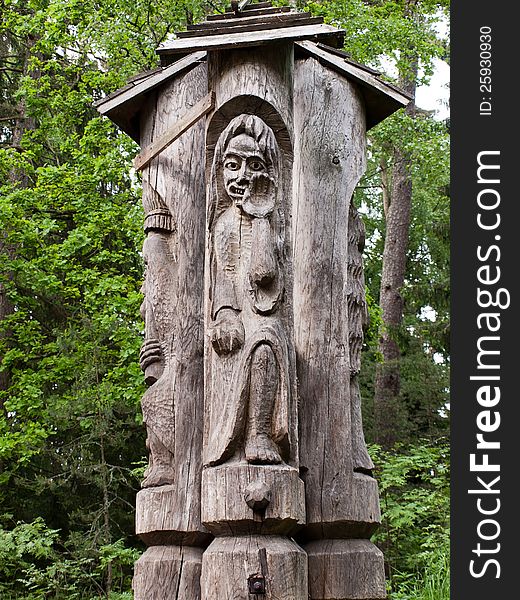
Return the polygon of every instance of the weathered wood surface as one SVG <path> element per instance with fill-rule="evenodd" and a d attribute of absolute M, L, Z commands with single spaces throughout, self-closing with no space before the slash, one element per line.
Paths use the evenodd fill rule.
<path fill-rule="evenodd" d="M 380 521 L 377 483 L 369 474 L 373 466 L 365 448 L 356 376 L 359 370 L 359 355 L 365 307 L 363 302 L 361 253 L 363 232 L 351 205 L 353 191 L 365 168 L 365 116 L 363 102 L 358 88 L 312 58 L 297 61 L 295 69 L 295 161 L 294 169 L 295 269 L 295 335 L 300 403 L 300 464 L 306 487 L 307 524 L 298 535 L 299 539 L 319 539 L 304 547 L 309 554 L 309 591 L 311 600 L 372 600 L 385 597 L 383 561 L 372 543 L 339 538 L 369 538 Z"/>
<path fill-rule="evenodd" d="M 183 52 L 191 52 L 202 49 L 211 50 L 270 44 L 277 41 L 311 39 L 327 40 L 334 45 L 345 32 L 326 24 L 313 25 L 275 29 L 266 31 L 255 31 L 233 34 L 225 34 L 213 36 L 203 36 L 195 38 L 177 39 L 165 43 L 156 50 L 160 55 Z"/>
<path fill-rule="evenodd" d="M 359 383 L 359 375 L 361 368 L 361 357 L 364 334 L 369 318 L 367 305 L 363 264 L 363 252 L 365 244 L 365 230 L 363 221 L 352 201 L 349 208 L 348 231 L 347 288 L 347 306 L 349 338 L 350 372 L 350 399 L 352 431 L 357 438 L 352 440 L 353 456 L 353 462 L 357 471 L 366 474 L 371 475 L 374 468 L 373 462 L 367 452 L 362 423 L 361 398 Z"/>
<path fill-rule="evenodd" d="M 286 92 L 292 85 L 292 48 L 282 44 L 259 57 L 247 50 L 234 53 L 214 53 L 208 58 L 209 85 L 215 91 L 217 108 L 228 107 L 224 115 L 218 111 L 209 123 L 207 136 L 208 232 L 206 276 L 207 285 L 206 328 L 211 337 L 206 349 L 206 406 L 204 464 L 213 465 L 228 461 L 234 454 L 236 459 L 265 464 L 285 462 L 296 467 L 298 462 L 297 441 L 296 388 L 293 332 L 290 196 L 292 185 L 292 155 L 288 133 L 280 134 L 284 116 L 292 122 L 291 98 Z M 271 113 L 254 114 L 257 106 L 269 105 Z M 270 441 L 250 434 L 259 432 L 268 429 Z M 264 439 L 256 449 L 252 439 Z M 229 160 L 233 163 L 234 173 L 227 168 Z M 271 370 L 268 377 L 261 374 L 265 369 Z M 259 401 L 264 408 L 256 414 Z M 246 102 L 234 102 L 238 97 Z"/>
<path fill-rule="evenodd" d="M 349 540 L 330 539 L 311 542 L 303 547 L 308 554 L 309 568 L 309 591 L 311 600 L 379 600 L 385 597 L 386 591 L 383 554 L 375 545 L 367 540 L 357 539 Z"/>
<path fill-rule="evenodd" d="M 136 81 L 134 84 L 130 84 L 119 90 L 115 96 L 111 96 L 102 99 L 95 103 L 96 108 L 101 114 L 105 115 L 122 105 L 130 101 L 135 97 L 145 92 L 149 92 L 165 83 L 171 78 L 185 70 L 192 68 L 198 63 L 205 60 L 206 56 L 205 52 L 199 51 L 182 58 L 171 65 L 151 74 L 143 80 Z"/>
<path fill-rule="evenodd" d="M 354 60 L 349 53 L 341 49 L 328 46 L 320 42 L 316 44 L 319 49 L 323 50 L 328 53 L 339 57 L 346 62 L 355 66 L 377 77 L 381 76 L 382 72 L 365 65 Z"/>
<path fill-rule="evenodd" d="M 305 12 L 300 13 L 288 12 L 267 16 L 249 16 L 248 13 L 243 13 L 239 19 L 231 19 L 227 18 L 219 19 L 186 26 L 189 32 L 193 31 L 219 28 L 222 27 L 234 27 L 244 25 L 250 25 L 263 24 L 267 22 L 279 23 L 282 27 L 286 22 L 290 22 L 301 19 L 306 19 L 312 16 L 311 13 Z"/>
<path fill-rule="evenodd" d="M 339 78 L 315 60 L 311 58 L 297 63 L 295 69 L 295 131 L 294 200 L 295 238 L 294 242 L 295 272 L 294 299 L 297 318 L 295 332 L 300 403 L 300 461 L 306 486 L 308 535 L 322 535 L 324 528 L 337 529 L 336 536 L 356 537 L 379 522 L 377 488 L 373 479 L 357 471 L 368 471 L 366 448 L 354 448 L 353 443 L 362 441 L 362 432 L 353 429 L 361 425 L 361 419 L 351 417 L 348 299 L 348 235 L 349 209 L 353 191 L 365 168 L 364 108 L 358 90 L 349 82 Z M 361 462 L 353 462 L 361 456 Z"/>
<path fill-rule="evenodd" d="M 251 14 L 258 15 L 262 15 L 262 16 L 286 12 L 290 12 L 291 8 L 287 6 L 281 7 L 271 7 L 265 6 L 261 8 L 259 4 L 257 5 L 252 5 L 246 8 L 242 14 L 244 17 Z M 234 19 L 237 18 L 234 12 L 228 12 L 223 13 L 219 14 L 208 15 L 206 20 Z"/>
<path fill-rule="evenodd" d="M 149 439 L 160 441 L 170 456 L 171 477 L 166 480 L 155 469 L 154 447 L 151 448 L 150 467 L 143 485 L 149 489 L 174 483 L 167 493 L 158 489 L 165 502 L 164 507 L 156 506 L 157 511 L 166 511 L 171 505 L 176 514 L 163 516 L 168 527 L 176 527 L 178 532 L 197 534 L 205 531 L 200 522 L 200 492 L 203 412 L 203 290 L 205 218 L 204 142 L 206 125 L 200 121 L 151 162 L 143 171 L 143 202 L 146 214 L 145 224 L 164 218 L 164 205 L 169 213 L 172 225 L 167 244 L 154 244 L 147 260 L 145 283 L 146 322 L 153 320 L 158 346 L 162 355 L 163 371 L 143 397 L 142 406 Z M 143 144 L 148 145 L 161 136 L 186 112 L 186 108 L 195 105 L 207 94 L 206 64 L 201 64 L 163 88 L 155 99 L 151 97 L 142 124 Z M 137 495 L 138 511 L 144 512 L 151 492 L 144 490 Z M 146 236 L 159 235 L 152 227 Z M 154 280 L 149 282 L 150 273 L 156 273 Z M 160 516 L 155 515 L 153 521 L 161 522 Z"/>
<path fill-rule="evenodd" d="M 296 469 L 287 465 L 275 466 L 254 465 L 234 463 L 203 470 L 202 495 L 204 499 L 202 510 L 202 520 L 206 527 L 215 535 L 248 534 L 267 534 L 290 535 L 305 523 L 305 507 L 304 486 Z M 247 501 L 254 493 L 255 488 L 259 488 L 258 483 L 263 483 L 267 502 L 264 509 L 255 510 L 248 505 Z M 260 494 L 255 500 L 261 501 Z"/>
<path fill-rule="evenodd" d="M 292 291 L 292 95 L 292 45 L 277 44 L 260 55 L 249 50 L 208 54 L 209 86 L 215 91 L 217 109 L 207 129 L 207 219 L 206 306 L 205 407 L 203 495 L 203 523 L 218 537 L 204 553 L 201 584 L 203 600 L 255 598 L 299 600 L 307 596 L 307 555 L 292 541 L 277 534 L 292 535 L 305 519 L 303 484 L 298 473 L 297 407 Z M 259 577 L 266 590 L 258 594 L 250 592 L 251 577 Z"/>
<path fill-rule="evenodd" d="M 166 133 L 143 150 L 134 160 L 133 165 L 136 170 L 141 170 L 152 161 L 151 160 L 171 144 L 201 118 L 210 112 L 214 107 L 214 93 L 211 92 L 202 99 L 185 113 Z"/>
<path fill-rule="evenodd" d="M 300 14 L 294 14 L 296 18 L 276 19 L 272 19 L 256 22 L 258 23 L 243 23 L 230 21 L 216 22 L 211 23 L 212 28 L 203 28 L 196 30 L 191 30 L 177 33 L 177 39 L 183 39 L 194 38 L 203 35 L 209 36 L 222 35 L 228 35 L 253 31 L 265 31 L 287 27 L 317 25 L 323 22 L 323 17 L 306 17 L 304 20 Z"/>
<path fill-rule="evenodd" d="M 258 2 L 252 3 L 252 0 L 242 0 L 238 3 L 238 7 L 241 13 L 259 9 L 271 7 L 273 2 L 266 1 L 262 2 Z M 225 8 L 226 12 L 233 10 L 231 6 L 229 6 Z"/>
<path fill-rule="evenodd" d="M 296 432 L 297 428 L 291 290 L 290 242 L 285 238 L 290 225 L 286 220 L 286 198 L 281 192 L 288 187 L 283 180 L 290 177 L 292 173 L 284 171 L 282 154 L 273 132 L 264 121 L 254 115 L 242 114 L 235 117 L 220 135 L 214 151 L 208 186 L 208 267 L 206 272 L 209 286 L 206 321 L 210 338 L 206 355 L 206 418 L 204 460 L 207 465 L 221 464 L 233 458 L 256 464 L 297 464 Z"/>
<path fill-rule="evenodd" d="M 350 200 L 365 167 L 365 98 L 346 72 L 320 63 L 319 55 L 294 61 L 292 41 L 271 42 L 262 52 L 247 48 L 209 52 L 208 61 L 177 77 L 150 98 L 142 124 L 142 141 L 156 151 L 174 124 L 212 90 L 216 106 L 206 128 L 203 117 L 152 158 L 143 168 L 146 273 L 143 309 L 146 326 L 141 362 L 149 388 L 142 401 L 151 461 L 137 499 L 137 532 L 151 548 L 136 565 L 135 598 L 192 600 L 251 599 L 318 600 L 378 600 L 385 597 L 382 555 L 367 539 L 380 521 L 378 494 L 362 430 L 358 375 L 366 310 L 362 264 L 363 226 Z M 308 556 L 288 535 L 305 541 Z"/>
<path fill-rule="evenodd" d="M 346 60 L 325 50 L 312 41 L 305 40 L 295 43 L 308 54 L 312 56 L 324 64 L 341 73 L 358 83 L 370 86 L 391 97 L 403 107 L 409 103 L 409 99 L 404 92 L 399 92 L 394 86 L 383 81 L 378 78 L 364 68 L 361 68 Z"/>
<path fill-rule="evenodd" d="M 292 136 L 293 108 L 292 104 L 293 76 L 293 51 L 291 43 L 281 42 L 265 48 L 260 55 L 257 49 L 244 48 L 239 50 L 215 52 L 211 53 L 208 62 L 208 78 L 210 88 L 215 91 L 217 113 L 212 117 L 208 134 L 207 145 L 209 150 L 213 149 L 219 134 L 234 116 L 243 112 L 259 115 L 275 133 L 277 140 L 282 149 L 284 158 L 284 169 L 292 170 Z M 221 112 L 223 118 L 218 120 Z M 287 193 L 292 193 L 289 187 Z"/>
<path fill-rule="evenodd" d="M 189 518 L 190 506 L 179 505 L 179 492 L 175 489 L 176 481 L 172 484 L 146 488 L 138 492 L 136 505 L 135 532 L 148 546 L 177 544 L 182 545 L 196 545 L 205 546 L 211 541 L 212 537 L 210 533 L 201 527 L 193 526 L 193 516 L 190 525 Z M 196 464 L 191 467 L 196 469 Z M 193 491 L 197 494 L 198 490 Z"/>
<path fill-rule="evenodd" d="M 200 577 L 202 561 L 202 549 L 188 546 L 154 546 L 147 549 L 135 565 L 133 582 L 134 600 L 200 600 Z"/>
<path fill-rule="evenodd" d="M 204 553 L 201 581 L 202 600 L 305 600 L 308 596 L 307 555 L 294 541 L 287 538 L 274 536 L 217 537 Z M 255 594 L 249 592 L 249 580 L 256 576 L 265 583 L 265 593 Z"/>
<path fill-rule="evenodd" d="M 326 50 L 319 44 L 309 40 L 295 42 L 295 51 L 306 56 L 311 56 L 318 60 L 324 65 L 346 79 L 360 84 L 360 90 L 362 94 L 366 111 L 366 128 L 369 129 L 392 114 L 397 110 L 407 105 L 410 100 L 406 94 L 395 86 L 381 79 L 365 67 L 357 65 L 349 59 L 343 58 Z"/>

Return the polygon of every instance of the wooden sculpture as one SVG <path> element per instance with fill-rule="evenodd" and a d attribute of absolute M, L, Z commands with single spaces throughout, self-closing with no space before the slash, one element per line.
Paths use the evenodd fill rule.
<path fill-rule="evenodd" d="M 340 49 L 344 33 L 316 17 L 289 9 L 236 1 L 224 15 L 211 15 L 157 49 L 163 65 L 98 103 L 99 112 L 108 115 L 143 147 L 134 167 L 142 172 L 146 239 L 143 250 L 145 269 L 142 313 L 146 326 L 140 361 L 148 388 L 142 400 L 150 462 L 137 498 L 136 532 L 149 547 L 134 567 L 135 600 L 378 600 L 385 598 L 383 557 L 370 539 L 380 520 L 377 485 L 363 435 L 359 383 L 363 334 L 367 319 L 362 258 L 365 230 L 351 198 L 365 167 L 366 130 L 409 102 L 407 97 L 368 68 L 353 62 Z"/>

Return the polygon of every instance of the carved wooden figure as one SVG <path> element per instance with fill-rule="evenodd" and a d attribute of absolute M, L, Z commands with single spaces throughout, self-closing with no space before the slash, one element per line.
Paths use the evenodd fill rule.
<path fill-rule="evenodd" d="M 140 360 L 148 388 L 142 400 L 150 462 L 137 497 L 136 531 L 149 547 L 135 565 L 135 600 L 379 600 L 386 597 L 382 553 L 369 541 L 380 520 L 377 485 L 363 435 L 358 377 L 363 333 L 367 318 L 362 261 L 365 229 L 352 202 L 353 191 L 365 168 L 365 131 L 408 102 L 406 95 L 378 78 L 377 72 L 351 61 L 340 49 L 345 33 L 306 13 L 244 0 L 221 15 L 212 15 L 160 47 L 161 68 L 133 79 L 125 88 L 98 102 L 98 110 L 115 121 L 143 147 L 133 165 L 142 172 L 145 221 L 143 306 L 145 333 Z"/>
<path fill-rule="evenodd" d="M 291 96 L 285 93 L 292 83 L 292 45 L 284 42 L 266 50 L 261 58 L 252 50 L 212 53 L 208 58 L 209 83 L 216 95 L 216 110 L 208 125 L 207 144 L 207 296 L 206 395 L 202 495 L 209 500 L 202 507 L 202 522 L 217 538 L 203 554 L 202 599 L 211 600 L 227 597 L 248 598 L 254 584 L 265 587 L 264 597 L 296 600 L 307 594 L 307 555 L 290 537 L 305 521 L 304 490 L 298 471 L 297 398 L 292 291 L 292 172 L 293 156 L 291 139 L 292 115 Z M 245 535 L 248 543 L 236 547 Z"/>
<path fill-rule="evenodd" d="M 244 454 L 246 462 L 254 464 L 279 464 L 289 453 L 289 410 L 290 394 L 289 355 L 287 335 L 278 311 L 284 290 L 284 270 L 280 260 L 283 253 L 283 214 L 280 207 L 281 156 L 273 131 L 258 116 L 243 114 L 234 118 L 220 136 L 215 150 L 211 173 L 209 230 L 210 338 L 214 354 L 210 352 L 211 369 L 210 394 L 207 411 L 209 416 L 208 439 L 205 447 L 207 464 L 212 465 L 223 463 L 237 452 Z"/>
<path fill-rule="evenodd" d="M 145 335 L 140 354 L 140 362 L 145 378 L 146 383 L 150 386 L 141 401 L 144 421 L 147 429 L 147 446 L 149 453 L 149 465 L 144 475 L 143 488 L 173 484 L 175 480 L 172 449 L 174 445 L 175 420 L 174 415 L 174 402 L 169 392 L 170 371 L 172 362 L 173 314 L 169 311 L 164 311 L 163 307 L 171 303 L 172 295 L 175 290 L 175 252 L 174 245 L 175 225 L 173 219 L 161 195 L 144 180 L 143 202 L 145 211 L 145 231 L 147 235 L 143 247 L 143 258 L 145 266 L 145 275 L 142 291 L 144 298 L 141 308 L 141 314 L 145 322 Z"/>

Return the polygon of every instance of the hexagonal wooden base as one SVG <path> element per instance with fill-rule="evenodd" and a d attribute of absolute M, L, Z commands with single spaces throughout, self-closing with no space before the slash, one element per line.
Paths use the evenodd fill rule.
<path fill-rule="evenodd" d="M 370 540 L 354 539 L 329 539 L 311 542 L 303 546 L 308 555 L 309 577 L 309 591 L 311 600 L 380 600 L 386 598 L 386 591 L 383 554 Z"/>
<path fill-rule="evenodd" d="M 185 546 L 153 546 L 148 549 L 135 564 L 133 582 L 134 600 L 200 600 L 200 578 L 203 552 L 201 548 Z"/>
<path fill-rule="evenodd" d="M 206 468 L 203 472 L 202 481 L 202 522 L 214 535 L 245 534 L 262 534 L 285 535 L 295 532 L 305 521 L 304 485 L 296 469 L 287 465 L 254 465 L 243 462 Z M 255 511 L 247 504 L 248 492 L 253 484 L 262 484 L 270 493 L 270 500 L 264 511 Z"/>
<path fill-rule="evenodd" d="M 307 555 L 293 540 L 279 536 L 253 536 L 224 537 L 215 539 L 204 553 L 201 580 L 201 600 L 251 600 L 255 598 L 263 600 L 305 600 L 308 596 Z M 250 593 L 250 583 L 258 580 L 265 585 L 265 592 L 260 594 Z"/>
<path fill-rule="evenodd" d="M 146 488 L 139 491 L 136 498 L 136 534 L 149 546 L 178 544 L 182 545 L 205 546 L 210 543 L 212 536 L 201 524 L 199 515 L 187 510 L 186 504 L 180 502 L 179 492 L 174 485 L 163 485 L 165 486 Z"/>

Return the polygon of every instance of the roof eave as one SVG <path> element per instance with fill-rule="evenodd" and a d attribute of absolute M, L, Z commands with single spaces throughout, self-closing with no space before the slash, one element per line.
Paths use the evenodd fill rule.
<path fill-rule="evenodd" d="M 206 60 L 206 52 L 199 51 L 190 54 L 165 67 L 160 68 L 146 75 L 135 77 L 129 84 L 93 104 L 100 114 L 108 117 L 135 141 L 140 144 L 140 133 L 139 114 L 148 96 L 153 90 L 169 81 L 174 77 L 200 63 Z"/>
<path fill-rule="evenodd" d="M 306 55 L 311 56 L 340 75 L 358 84 L 365 100 L 366 110 L 366 120 L 367 130 L 371 128 L 398 110 L 407 106 L 412 99 L 408 94 L 394 85 L 382 80 L 374 71 L 338 55 L 336 52 L 328 52 L 323 46 L 310 41 L 295 42 L 297 47 Z"/>

